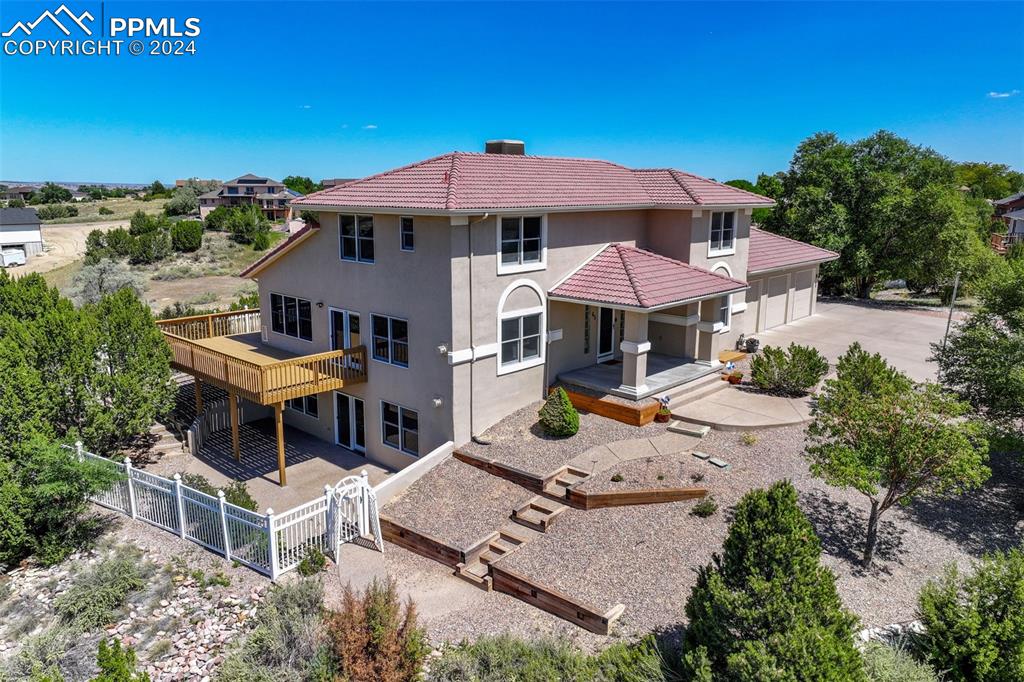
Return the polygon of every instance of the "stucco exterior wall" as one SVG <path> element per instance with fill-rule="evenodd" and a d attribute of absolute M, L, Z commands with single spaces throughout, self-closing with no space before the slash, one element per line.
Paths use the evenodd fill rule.
<path fill-rule="evenodd" d="M 437 346 L 449 345 L 452 331 L 451 230 L 448 218 L 417 216 L 415 220 L 415 252 L 403 252 L 399 245 L 399 216 L 374 215 L 375 262 L 371 264 L 340 260 L 338 213 L 321 213 L 320 230 L 284 258 L 275 261 L 258 275 L 261 310 L 269 344 L 302 355 L 330 350 L 330 308 L 341 309 L 359 313 L 362 341 L 367 347 L 368 382 L 345 389 L 348 394 L 365 402 L 367 456 L 396 469 L 410 464 L 415 458 L 382 444 L 380 421 L 380 400 L 385 400 L 419 412 L 419 452 L 424 455 L 452 437 L 452 392 L 451 369 Z M 375 313 L 406 319 L 409 326 L 409 368 L 402 368 L 371 359 L 371 316 Z M 305 341 L 270 331 L 270 293 L 279 293 L 311 300 L 313 341 Z M 335 442 L 334 394 L 320 394 L 318 420 L 286 409 L 286 421 L 329 442 Z M 442 399 L 442 408 L 433 407 L 434 397 Z"/>

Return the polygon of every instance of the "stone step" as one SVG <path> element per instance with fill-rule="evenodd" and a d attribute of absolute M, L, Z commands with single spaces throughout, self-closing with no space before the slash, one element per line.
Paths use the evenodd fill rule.
<path fill-rule="evenodd" d="M 716 372 L 707 377 L 703 377 L 694 383 L 697 384 L 690 389 L 671 398 L 669 406 L 670 410 L 674 410 L 707 397 L 725 389 L 730 386 L 729 382 L 721 380 L 720 373 Z"/>
<path fill-rule="evenodd" d="M 675 433 L 702 438 L 710 432 L 711 427 L 706 425 L 696 424 L 678 419 L 669 424 L 668 431 Z"/>

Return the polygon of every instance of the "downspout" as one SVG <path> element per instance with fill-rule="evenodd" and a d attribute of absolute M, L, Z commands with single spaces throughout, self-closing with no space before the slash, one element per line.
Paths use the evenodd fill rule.
<path fill-rule="evenodd" d="M 490 444 L 488 440 L 478 437 L 475 431 L 474 420 L 474 402 L 475 342 L 473 328 L 473 263 L 472 228 L 474 224 L 487 220 L 489 216 L 489 211 L 476 221 L 470 220 L 467 225 L 467 241 L 469 276 L 469 345 L 471 356 L 469 363 L 470 368 L 469 387 L 470 395 L 469 416 L 471 440 L 485 445 Z"/>

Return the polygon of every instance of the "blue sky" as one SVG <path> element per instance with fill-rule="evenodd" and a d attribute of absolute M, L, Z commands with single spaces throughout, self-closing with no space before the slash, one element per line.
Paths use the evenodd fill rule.
<path fill-rule="evenodd" d="M 525 139 L 529 153 L 604 158 L 634 166 L 673 166 L 722 180 L 785 169 L 798 142 L 816 131 L 830 130 L 849 140 L 885 127 L 955 159 L 995 161 L 1024 169 L 1024 42 L 1012 36 L 1024 22 L 1024 3 L 856 3 L 482 4 L 277 2 L 105 2 L 104 16 L 199 17 L 202 29 L 196 55 L 92 57 L 0 56 L 0 179 L 139 182 L 190 176 L 228 178 L 248 171 L 273 176 L 347 177 L 364 175 L 454 149 L 476 151 L 493 136 Z M 5 1 L 0 6 L 2 30 L 61 4 Z M 100 2 L 67 0 L 70 9 L 100 16 Z"/>

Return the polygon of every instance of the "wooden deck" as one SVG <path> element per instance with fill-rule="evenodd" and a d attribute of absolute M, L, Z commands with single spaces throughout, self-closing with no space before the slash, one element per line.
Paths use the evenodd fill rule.
<path fill-rule="evenodd" d="M 263 405 L 273 405 L 290 399 L 341 389 L 348 385 L 365 382 L 367 363 L 365 346 L 308 355 L 298 355 L 264 344 L 260 337 L 260 318 L 258 309 L 231 312 L 172 319 L 158 322 L 171 349 L 173 367 L 255 403 Z"/>

